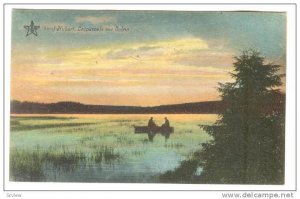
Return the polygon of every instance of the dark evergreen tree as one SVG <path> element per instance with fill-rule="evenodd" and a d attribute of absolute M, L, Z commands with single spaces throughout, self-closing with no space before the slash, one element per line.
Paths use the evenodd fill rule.
<path fill-rule="evenodd" d="M 251 50 L 243 52 L 241 56 L 235 58 L 234 71 L 231 75 L 235 81 L 231 83 L 220 84 L 218 89 L 221 95 L 221 99 L 225 104 L 225 108 L 221 114 L 219 120 L 212 126 L 203 127 L 214 139 L 210 142 L 203 145 L 203 149 L 199 154 L 200 166 L 204 167 L 201 176 L 201 181 L 205 183 L 221 183 L 254 184 L 282 184 L 284 180 L 284 96 L 278 88 L 281 84 L 281 77 L 278 73 L 280 66 L 273 64 L 264 64 L 264 58 L 256 51 Z"/>

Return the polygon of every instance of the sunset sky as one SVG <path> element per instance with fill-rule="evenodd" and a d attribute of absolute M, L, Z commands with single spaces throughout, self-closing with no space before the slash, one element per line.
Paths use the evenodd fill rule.
<path fill-rule="evenodd" d="M 88 11 L 54 10 L 14 10 L 12 24 L 11 98 L 15 100 L 39 102 L 46 102 L 71 101 L 90 104 L 125 105 L 148 106 L 214 100 L 218 100 L 217 82 L 223 82 L 232 81 L 229 74 L 232 70 L 233 57 L 239 55 L 242 50 L 252 48 L 260 51 L 269 62 L 277 63 L 283 65 L 284 72 L 286 47 L 286 13 L 240 12 L 188 12 L 146 11 Z M 31 34 L 26 36 L 27 30 L 23 27 L 30 25 L 31 20 L 38 26 L 37 32 L 38 36 Z M 83 31 L 82 28 L 99 28 L 99 31 Z M 64 31 L 55 29 L 63 26 Z"/>

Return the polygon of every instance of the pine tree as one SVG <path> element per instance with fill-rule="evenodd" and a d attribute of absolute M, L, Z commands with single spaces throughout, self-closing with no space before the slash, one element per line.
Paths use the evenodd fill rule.
<path fill-rule="evenodd" d="M 243 52 L 241 56 L 235 58 L 234 71 L 231 75 L 235 81 L 231 83 L 220 84 L 218 90 L 221 95 L 221 99 L 226 107 L 220 115 L 219 120 L 212 126 L 208 126 L 204 128 L 213 138 L 211 142 L 203 144 L 203 148 L 199 155 L 200 164 L 203 168 L 201 178 L 204 183 L 226 183 L 249 184 L 282 184 L 284 181 L 284 96 L 278 88 L 281 84 L 281 77 L 278 73 L 280 66 L 273 64 L 264 64 L 265 60 L 258 51 L 251 50 Z"/>

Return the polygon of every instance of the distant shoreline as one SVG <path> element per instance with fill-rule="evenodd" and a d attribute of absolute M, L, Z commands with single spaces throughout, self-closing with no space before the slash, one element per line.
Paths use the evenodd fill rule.
<path fill-rule="evenodd" d="M 47 103 L 23 102 L 12 100 L 11 103 L 11 114 L 217 114 L 221 112 L 224 108 L 224 104 L 220 101 L 214 101 L 198 102 L 178 104 L 168 105 L 153 106 L 149 107 L 135 106 L 121 106 L 99 105 L 88 105 L 76 102 L 67 102 Z"/>
<path fill-rule="evenodd" d="M 74 118 L 77 115 L 96 115 L 94 116 L 101 115 L 155 115 L 162 115 L 162 114 L 167 116 L 168 115 L 206 115 L 216 115 L 219 113 L 113 113 L 115 114 L 109 113 L 24 113 L 10 113 L 10 116 L 13 117 L 25 117 L 27 116 L 36 117 L 34 116 L 39 117 L 40 115 L 47 116 L 51 116 L 55 117 L 56 116 L 73 116 L 74 114 Z"/>

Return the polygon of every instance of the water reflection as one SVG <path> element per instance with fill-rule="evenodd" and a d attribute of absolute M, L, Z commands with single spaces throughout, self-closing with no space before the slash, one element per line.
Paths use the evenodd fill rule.
<path fill-rule="evenodd" d="M 113 182 L 117 183 L 126 182 L 149 183 L 158 182 L 158 176 L 168 171 L 176 169 L 182 161 L 187 159 L 192 152 L 199 149 L 201 143 L 209 141 L 210 137 L 199 128 L 198 124 L 207 124 L 206 118 L 211 118 L 211 116 L 199 115 L 168 115 L 176 132 L 165 131 L 158 128 L 156 131 L 137 133 L 140 129 L 133 128 L 133 125 L 140 125 L 136 127 L 143 127 L 148 120 L 149 115 L 82 115 L 65 115 L 68 119 L 61 119 L 62 115 L 58 117 L 44 117 L 40 114 L 39 117 L 26 116 L 13 118 L 15 125 L 23 125 L 29 128 L 18 129 L 11 132 L 10 169 L 10 181 L 30 181 L 37 182 L 41 181 L 56 182 Z M 36 125 L 48 125 L 47 128 L 36 128 Z M 159 121 L 163 121 L 163 117 L 155 116 Z"/>

